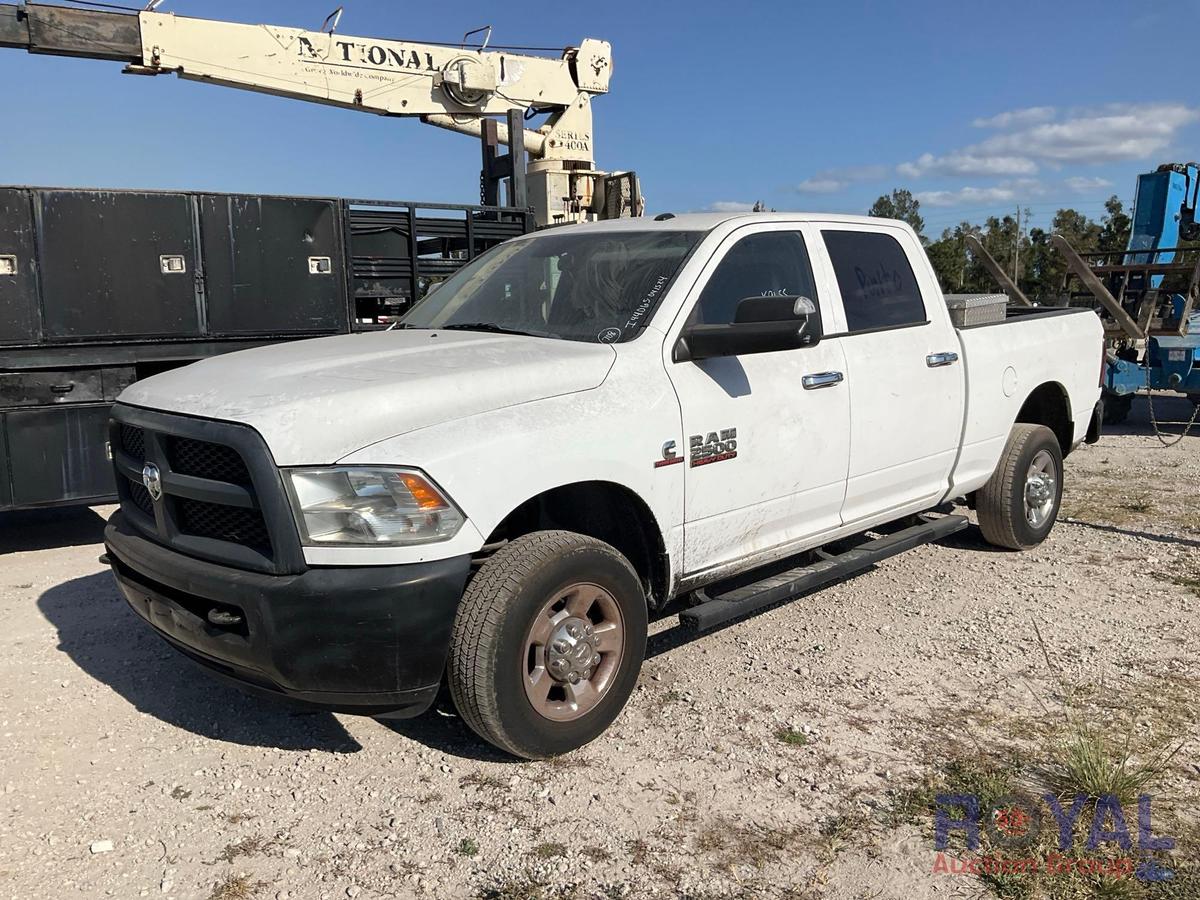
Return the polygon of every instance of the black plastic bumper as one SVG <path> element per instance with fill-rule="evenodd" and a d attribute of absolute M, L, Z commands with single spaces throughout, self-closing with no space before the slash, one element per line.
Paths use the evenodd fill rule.
<path fill-rule="evenodd" d="M 117 583 L 132 608 L 172 645 L 219 676 L 252 690 L 336 711 L 395 717 L 421 714 L 434 701 L 445 664 L 453 622 L 469 570 L 470 556 L 400 566 L 316 568 L 294 575 L 269 575 L 231 568 L 185 556 L 146 539 L 128 525 L 118 511 L 107 524 L 105 542 Z"/>

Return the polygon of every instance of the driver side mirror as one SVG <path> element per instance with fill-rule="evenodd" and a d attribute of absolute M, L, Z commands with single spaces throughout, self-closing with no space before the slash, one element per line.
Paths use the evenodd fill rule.
<path fill-rule="evenodd" d="M 673 351 L 673 361 L 678 362 L 787 350 L 815 345 L 822 338 L 822 327 L 819 310 L 814 301 L 804 296 L 755 296 L 738 301 L 733 323 L 716 325 L 694 324 L 685 327 Z"/>

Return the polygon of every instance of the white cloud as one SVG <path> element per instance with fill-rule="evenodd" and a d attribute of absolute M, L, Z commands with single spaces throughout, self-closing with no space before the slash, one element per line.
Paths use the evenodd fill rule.
<path fill-rule="evenodd" d="M 794 190 L 799 193 L 814 193 L 823 194 L 836 193 L 847 186 L 847 182 L 836 178 L 816 176 L 805 180 L 795 185 Z"/>
<path fill-rule="evenodd" d="M 1098 109 L 1072 112 L 1062 119 L 1052 107 L 1036 107 L 1008 112 L 973 122 L 976 126 L 996 129 L 1000 132 L 976 143 L 938 155 L 927 153 L 915 160 L 897 165 L 898 174 L 914 178 L 926 176 L 1005 177 L 1034 174 L 1042 166 L 1056 167 L 1067 164 L 1087 165 L 1154 158 L 1168 149 L 1182 128 L 1200 119 L 1200 110 L 1177 103 L 1144 104 L 1112 104 Z"/>
<path fill-rule="evenodd" d="M 754 202 L 732 201 L 716 201 L 707 208 L 711 211 L 724 213 L 745 212 L 751 212 L 756 204 Z"/>
<path fill-rule="evenodd" d="M 914 161 L 900 164 L 897 168 L 899 174 L 910 177 L 921 177 L 927 175 L 967 176 L 971 177 L 1029 175 L 1037 172 L 1038 166 L 1034 160 L 1018 155 L 988 155 L 968 150 L 937 157 L 927 152 Z"/>
<path fill-rule="evenodd" d="M 1014 188 L 1006 186 L 998 186 L 982 188 L 969 186 L 955 190 L 942 190 L 918 192 L 913 196 L 923 205 L 933 207 L 953 207 L 971 204 L 989 204 L 1015 200 L 1016 196 Z"/>
<path fill-rule="evenodd" d="M 1012 188 L 1022 197 L 1033 196 L 1040 196 L 1047 193 L 1047 186 L 1037 179 L 1033 178 L 1022 178 L 1000 183 L 1000 186 Z"/>
<path fill-rule="evenodd" d="M 1051 106 L 1037 106 L 1003 112 L 994 116 L 983 118 L 976 118 L 972 123 L 975 128 L 1006 129 L 1016 125 L 1025 125 L 1048 121 L 1055 117 L 1057 110 Z"/>
<path fill-rule="evenodd" d="M 1109 180 L 1101 177 L 1089 177 L 1078 176 L 1068 178 L 1064 181 L 1070 189 L 1081 193 L 1085 193 L 1112 187 L 1114 183 Z"/>
<path fill-rule="evenodd" d="M 790 187 L 794 192 L 802 194 L 830 194 L 839 192 L 856 182 L 877 180 L 887 177 L 891 169 L 883 165 L 864 165 L 830 169 L 819 172 Z"/>
<path fill-rule="evenodd" d="M 1181 128 L 1200 119 L 1200 111 L 1180 104 L 1161 103 L 1141 105 L 1113 105 L 1088 113 L 1081 113 L 1060 121 L 1043 123 L 1009 133 L 991 137 L 977 145 L 977 149 L 991 153 L 1010 153 L 1058 163 L 1081 163 L 1088 164 L 1148 158 L 1165 151 Z"/>
<path fill-rule="evenodd" d="M 1085 167 L 1120 162 L 1158 163 L 1174 149 L 1186 127 L 1200 121 L 1200 107 L 1173 102 L 1142 104 L 1110 104 L 1094 108 L 1062 109 L 1051 106 L 1032 106 L 974 119 L 971 125 L 990 133 L 975 136 L 981 140 L 926 153 L 897 165 L 844 167 L 819 171 L 790 187 L 797 194 L 832 195 L 865 181 L 890 181 L 897 176 L 909 179 L 961 179 L 965 187 L 950 187 L 934 182 L 935 189 L 915 193 L 916 198 L 929 207 L 983 206 L 1023 202 L 1067 189 L 1081 194 L 1106 190 L 1113 186 L 1108 180 L 1088 174 Z M 1071 172 L 1071 177 L 1047 183 L 1040 174 L 1047 170 Z M 725 209 L 728 204 L 716 204 L 713 209 Z"/>

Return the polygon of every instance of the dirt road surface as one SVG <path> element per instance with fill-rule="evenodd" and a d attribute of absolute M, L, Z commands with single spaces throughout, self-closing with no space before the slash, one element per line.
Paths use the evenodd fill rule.
<path fill-rule="evenodd" d="M 411 897 L 970 897 L 984 890 L 976 878 L 934 873 L 929 824 L 891 814 L 905 789 L 960 754 L 1027 740 L 1054 715 L 1063 681 L 1089 686 L 1135 718 L 1138 732 L 1177 735 L 1183 745 L 1155 790 L 1181 810 L 1194 809 L 1199 778 L 1194 691 L 1157 719 L 1143 698 L 1165 696 L 1200 675 L 1200 435 L 1168 451 L 1150 435 L 1142 400 L 1127 426 L 1069 458 L 1064 518 L 1043 547 L 1021 554 L 993 551 L 975 529 L 888 561 L 867 574 L 700 639 L 679 643 L 668 632 L 674 618 L 657 623 L 638 688 L 616 726 L 593 744 L 560 760 L 532 763 L 509 760 L 475 739 L 447 705 L 417 720 L 395 723 L 287 709 L 214 683 L 145 629 L 120 599 L 99 556 L 102 522 L 112 509 L 13 515 L 0 523 L 0 897 L 337 898 Z M 1159 418 L 1181 418 L 1187 406 L 1160 400 Z"/>

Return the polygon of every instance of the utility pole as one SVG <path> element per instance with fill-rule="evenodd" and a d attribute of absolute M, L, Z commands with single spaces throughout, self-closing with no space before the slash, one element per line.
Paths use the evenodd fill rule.
<path fill-rule="evenodd" d="M 1013 256 L 1013 280 L 1015 284 L 1019 281 L 1019 259 L 1022 235 L 1021 228 L 1021 209 L 1018 204 L 1016 215 L 1016 227 L 1015 246 Z"/>

